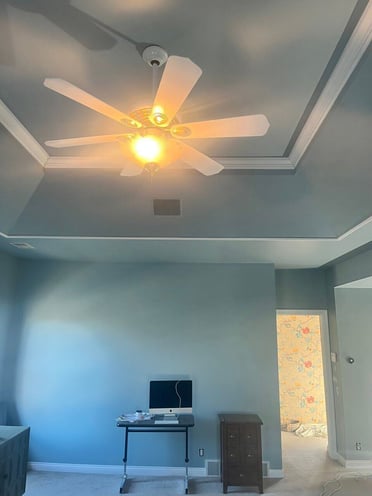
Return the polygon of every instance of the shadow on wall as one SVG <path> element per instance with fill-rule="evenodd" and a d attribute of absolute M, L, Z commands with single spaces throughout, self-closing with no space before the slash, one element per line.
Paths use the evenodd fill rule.
<path fill-rule="evenodd" d="M 20 346 L 23 332 L 24 310 L 23 304 L 19 303 L 19 299 L 16 295 L 14 307 L 10 319 L 5 341 L 5 358 L 3 364 L 3 374 L 5 387 L 4 394 L 5 399 L 3 415 L 4 417 L 4 425 L 21 425 L 21 423 L 16 406 L 14 396 L 17 374 L 17 370 L 19 359 Z"/>

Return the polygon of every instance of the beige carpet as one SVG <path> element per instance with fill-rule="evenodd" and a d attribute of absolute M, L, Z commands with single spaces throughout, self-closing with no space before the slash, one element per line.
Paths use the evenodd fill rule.
<path fill-rule="evenodd" d="M 291 433 L 283 433 L 283 457 L 284 479 L 265 479 L 264 488 L 266 496 L 368 496 L 372 494 L 372 478 L 358 477 L 354 478 L 352 473 L 344 470 L 341 466 L 327 457 L 326 452 L 327 440 L 320 438 L 299 438 Z M 113 475 L 96 475 L 41 472 L 30 472 L 28 475 L 26 496 L 119 496 L 120 477 Z M 184 486 L 182 477 L 165 478 L 161 477 L 137 477 L 130 480 L 128 492 L 137 496 L 175 496 L 184 494 Z M 205 496 L 216 496 L 222 494 L 222 486 L 219 480 L 214 478 L 191 478 L 189 486 L 189 494 L 201 494 Z M 257 495 L 257 491 L 247 488 L 236 488 L 230 487 L 229 494 L 246 496 Z M 341 477 L 350 477 L 345 479 Z"/>

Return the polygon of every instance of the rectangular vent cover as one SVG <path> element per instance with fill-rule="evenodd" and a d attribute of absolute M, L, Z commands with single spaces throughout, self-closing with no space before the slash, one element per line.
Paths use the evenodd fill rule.
<path fill-rule="evenodd" d="M 180 199 L 154 199 L 153 201 L 154 215 L 171 216 L 180 216 L 181 214 Z"/>
<path fill-rule="evenodd" d="M 269 470 L 270 472 L 269 462 L 265 461 L 262 462 L 263 473 L 263 477 L 269 477 Z"/>
<path fill-rule="evenodd" d="M 206 467 L 206 475 L 209 476 L 220 476 L 220 460 L 216 460 L 210 459 L 205 461 Z"/>

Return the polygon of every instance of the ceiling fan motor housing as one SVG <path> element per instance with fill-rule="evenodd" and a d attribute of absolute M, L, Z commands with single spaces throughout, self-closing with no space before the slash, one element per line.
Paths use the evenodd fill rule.
<path fill-rule="evenodd" d="M 157 45 L 150 45 L 144 49 L 143 54 L 142 52 L 142 57 L 145 62 L 152 67 L 155 65 L 159 67 L 163 65 L 167 62 L 168 58 L 168 54 L 164 49 Z"/>

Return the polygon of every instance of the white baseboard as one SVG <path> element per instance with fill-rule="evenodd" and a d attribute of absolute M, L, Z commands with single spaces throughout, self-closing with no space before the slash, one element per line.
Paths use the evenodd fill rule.
<path fill-rule="evenodd" d="M 282 478 L 284 477 L 283 470 L 281 469 L 271 469 L 270 466 L 270 462 L 268 461 L 263 460 L 262 463 L 263 474 L 263 478 Z"/>
<path fill-rule="evenodd" d="M 79 464 L 54 463 L 38 462 L 29 462 L 28 465 L 29 470 L 37 471 L 54 472 L 82 473 L 87 474 L 96 474 L 119 475 L 123 474 L 123 465 L 101 465 Z M 127 466 L 127 471 L 128 475 L 137 476 L 164 476 L 168 475 L 177 476 L 184 476 L 185 472 L 185 467 L 143 466 Z M 193 467 L 189 467 L 189 475 L 196 477 L 205 477 L 205 468 Z"/>
<path fill-rule="evenodd" d="M 56 472 L 91 474 L 123 475 L 123 465 L 102 465 L 80 464 L 57 463 L 35 462 L 28 462 L 28 469 L 33 471 Z M 144 466 L 128 466 L 127 471 L 128 475 L 133 476 L 184 476 L 185 472 L 185 467 Z M 192 477 L 205 477 L 207 476 L 205 467 L 189 467 L 189 475 Z M 283 470 L 279 469 L 269 469 L 268 478 L 283 478 Z"/>
<path fill-rule="evenodd" d="M 284 473 L 282 469 L 269 469 L 268 479 L 269 478 L 282 478 L 284 477 Z"/>
<path fill-rule="evenodd" d="M 333 460 L 338 462 L 339 463 L 343 466 L 345 466 L 345 458 L 336 451 L 331 449 L 330 448 L 328 445 L 327 452 L 328 456 Z"/>
<path fill-rule="evenodd" d="M 345 457 L 341 455 L 337 452 L 333 452 L 327 451 L 330 458 L 340 463 L 344 468 L 349 469 L 363 471 L 368 471 L 372 472 L 372 460 L 370 459 L 366 460 L 366 459 L 353 460 L 349 459 L 345 459 Z"/>
<path fill-rule="evenodd" d="M 363 471 L 367 471 L 372 472 L 372 460 L 345 460 L 345 468 L 354 470 Z"/>

